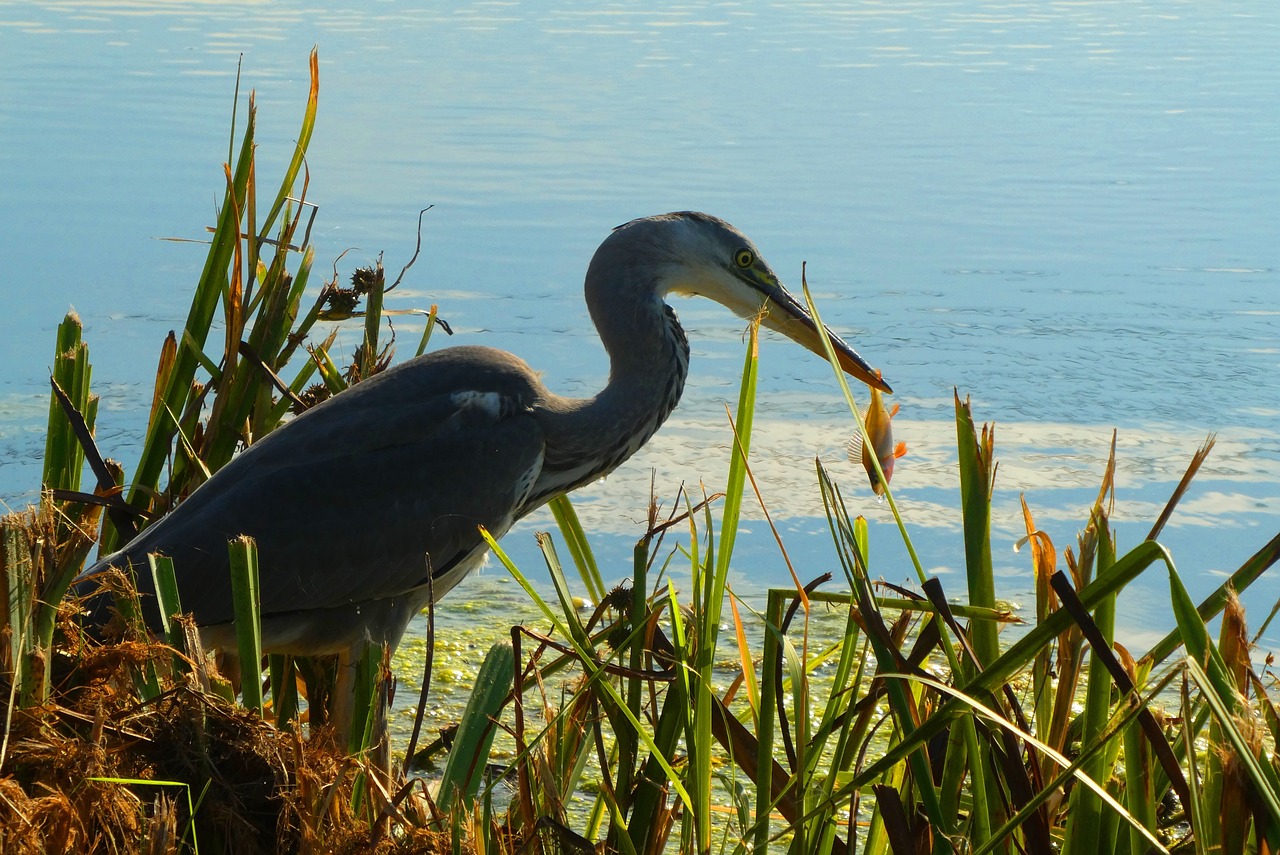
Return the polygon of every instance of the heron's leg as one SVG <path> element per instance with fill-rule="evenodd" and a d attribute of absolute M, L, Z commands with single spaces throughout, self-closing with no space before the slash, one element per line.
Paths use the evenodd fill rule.
<path fill-rule="evenodd" d="M 330 708 L 330 721 L 335 731 L 335 738 L 340 749 L 345 751 L 349 745 L 354 715 L 356 680 L 359 664 L 363 656 L 367 642 L 362 640 L 353 644 L 338 654 L 335 682 Z"/>
<path fill-rule="evenodd" d="M 338 747 L 344 751 L 352 750 L 352 734 L 356 716 L 356 692 L 359 686 L 368 684 L 360 682 L 360 670 L 369 652 L 369 641 L 365 640 L 352 645 L 338 654 L 338 671 L 334 678 L 333 699 L 330 703 L 330 721 L 334 728 L 334 739 L 338 739 Z M 387 720 L 388 696 L 376 671 L 372 677 L 379 684 L 380 690 L 369 713 L 372 717 L 372 740 L 367 756 L 386 782 L 392 781 L 392 744 Z M 388 668 L 389 650 L 379 643 L 380 656 L 378 669 Z"/>

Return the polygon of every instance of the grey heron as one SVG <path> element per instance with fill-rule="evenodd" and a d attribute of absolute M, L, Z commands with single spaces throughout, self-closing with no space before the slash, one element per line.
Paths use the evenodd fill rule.
<path fill-rule="evenodd" d="M 183 608 L 195 615 L 205 647 L 235 650 L 226 542 L 242 533 L 257 540 L 264 651 L 308 655 L 343 653 L 362 643 L 398 643 L 410 619 L 428 604 L 428 575 L 437 600 L 483 561 L 486 551 L 478 526 L 500 538 L 520 519 L 550 499 L 606 475 L 632 456 L 656 432 L 680 399 L 690 359 L 686 335 L 664 298 L 668 293 L 701 294 L 748 318 L 763 313 L 763 323 L 822 356 L 825 331 L 847 373 L 876 389 L 892 391 L 852 347 L 816 322 L 779 280 L 751 241 L 728 223 L 704 213 L 681 212 L 635 220 L 613 230 L 594 254 L 585 277 L 585 299 L 611 364 L 608 385 L 594 397 L 577 400 L 552 393 L 527 364 L 509 353 L 478 345 L 445 348 L 400 364 L 301 414 L 243 451 L 183 502 L 119 551 L 102 558 L 82 576 L 77 590 L 86 592 L 90 578 L 109 566 L 134 567 L 149 625 L 161 626 L 146 565 L 148 553 L 162 552 L 174 560 Z M 105 615 L 105 597 L 89 606 Z"/>

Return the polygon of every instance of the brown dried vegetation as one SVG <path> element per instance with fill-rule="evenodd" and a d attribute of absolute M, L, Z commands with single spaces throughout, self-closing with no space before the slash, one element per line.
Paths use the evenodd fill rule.
<path fill-rule="evenodd" d="M 80 629 L 74 600 L 59 608 L 48 699 L 23 708 L 11 670 L 0 671 L 0 714 L 5 726 L 0 748 L 0 853 L 90 852 L 424 852 L 439 851 L 440 834 L 423 828 L 431 813 L 419 782 L 392 781 L 369 760 L 344 756 L 325 727 L 306 737 L 295 731 L 279 729 L 258 715 L 200 686 L 202 680 L 217 679 L 213 663 L 198 652 L 199 666 L 184 675 L 173 670 L 175 651 L 165 644 L 128 638 L 94 639 Z M 48 533 L 47 516 L 30 512 L 4 518 L 9 532 L 24 524 L 27 537 Z M 135 680 L 149 668 L 161 676 L 161 693 L 142 702 Z M 352 808 L 358 787 L 369 793 L 360 812 Z M 4 630 L 6 655 L 13 632 L 7 623 Z"/>

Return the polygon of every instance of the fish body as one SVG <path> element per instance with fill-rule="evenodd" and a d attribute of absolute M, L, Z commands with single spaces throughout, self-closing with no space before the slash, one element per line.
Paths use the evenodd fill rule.
<path fill-rule="evenodd" d="M 906 443 L 894 443 L 892 431 L 892 419 L 900 408 L 896 403 L 891 409 L 887 408 L 880 390 L 872 388 L 870 403 L 864 418 L 864 425 L 871 444 L 864 443 L 861 432 L 854 433 L 847 445 L 847 453 L 851 462 L 860 463 L 867 473 L 873 492 L 878 496 L 884 496 L 885 484 L 891 479 L 896 459 L 907 453 Z M 879 462 L 885 479 L 882 483 L 872 458 L 873 453 Z"/>

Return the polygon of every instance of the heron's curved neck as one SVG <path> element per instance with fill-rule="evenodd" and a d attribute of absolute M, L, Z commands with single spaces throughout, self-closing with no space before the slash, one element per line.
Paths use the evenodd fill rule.
<path fill-rule="evenodd" d="M 688 340 L 673 311 L 664 302 L 655 281 L 616 281 L 594 291 L 588 276 L 587 303 L 610 361 L 610 381 L 600 393 L 589 399 L 554 398 L 548 401 L 543 415 L 547 433 L 546 459 L 531 501 L 540 502 L 606 475 L 636 452 L 654 434 L 678 403 L 687 376 L 689 355 Z"/>

